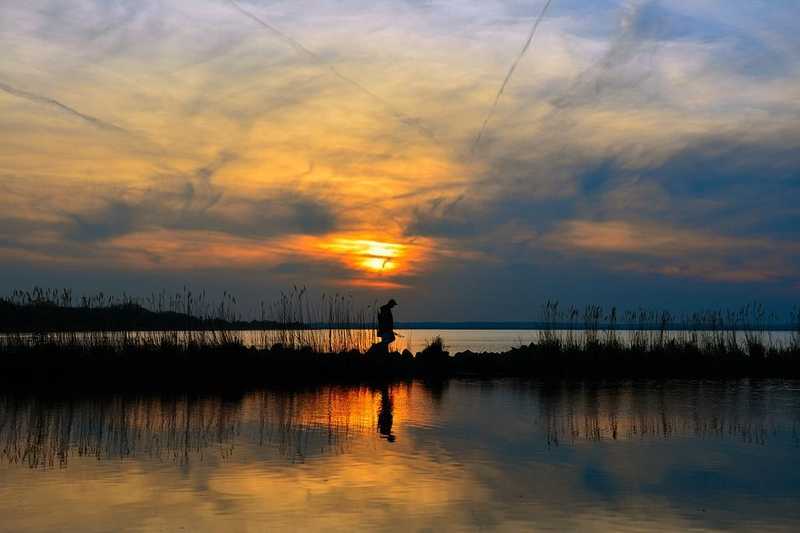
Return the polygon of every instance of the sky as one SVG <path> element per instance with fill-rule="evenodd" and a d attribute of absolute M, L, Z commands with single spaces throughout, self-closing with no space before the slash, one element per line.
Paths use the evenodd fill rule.
<path fill-rule="evenodd" d="M 395 297 L 402 320 L 535 320 L 543 300 L 682 310 L 738 306 L 756 300 L 783 314 L 800 300 L 800 39 L 796 29 L 800 4 L 787 0 L 551 0 L 528 48 L 520 54 L 546 3 L 540 0 L 28 0 L 0 0 L 0 207 L 0 294 L 35 285 L 138 295 L 184 287 L 237 294 L 244 308 L 300 285 L 317 294 L 350 294 L 361 303 Z"/>

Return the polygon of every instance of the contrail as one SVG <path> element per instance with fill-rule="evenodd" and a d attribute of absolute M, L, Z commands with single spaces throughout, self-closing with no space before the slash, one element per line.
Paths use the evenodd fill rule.
<path fill-rule="evenodd" d="M 480 142 L 489 122 L 494 114 L 501 98 L 519 63 L 527 52 L 531 45 L 538 28 L 542 21 L 552 1 L 553 0 L 547 0 L 540 14 L 532 27 L 526 42 L 524 46 L 512 64 L 504 80 L 484 121 L 472 145 L 471 151 L 474 152 Z"/>
<path fill-rule="evenodd" d="M 238 12 L 254 21 L 261 26 L 279 37 L 299 53 L 305 55 L 316 63 L 325 65 L 330 72 L 340 80 L 354 87 L 363 93 L 381 104 L 392 114 L 394 118 L 407 125 L 415 128 L 431 139 L 436 140 L 435 136 L 432 131 L 415 119 L 406 115 L 395 107 L 389 102 L 357 81 L 342 73 L 332 65 L 326 65 L 322 57 L 298 41 L 256 15 L 240 6 L 236 0 L 227 0 Z"/>
<path fill-rule="evenodd" d="M 0 91 L 7 93 L 19 98 L 25 99 L 32 102 L 52 107 L 58 109 L 82 120 L 94 126 L 102 129 L 128 133 L 125 129 L 90 115 L 85 114 L 52 98 L 21 90 L 0 81 Z"/>

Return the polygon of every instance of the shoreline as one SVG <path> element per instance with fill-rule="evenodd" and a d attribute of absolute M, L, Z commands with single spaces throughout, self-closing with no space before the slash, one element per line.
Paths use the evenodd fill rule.
<path fill-rule="evenodd" d="M 309 349 L 292 349 L 277 345 L 267 349 L 249 348 L 237 343 L 170 345 L 61 345 L 54 343 L 0 346 L 0 383 L 17 388 L 48 386 L 84 386 L 123 390 L 131 387 L 156 388 L 162 390 L 189 388 L 244 388 L 270 384 L 312 385 L 319 384 L 340 384 L 417 379 L 473 378 L 480 379 L 507 378 L 578 380 L 640 378 L 661 380 L 677 378 L 800 378 L 800 346 L 768 347 L 757 343 L 745 348 L 725 345 L 700 345 L 670 341 L 658 346 L 629 346 L 607 340 L 572 345 L 561 342 L 539 342 L 501 352 L 462 352 L 451 354 L 435 342 L 415 355 L 408 351 L 383 354 L 370 354 L 354 350 L 335 353 L 320 352 Z"/>

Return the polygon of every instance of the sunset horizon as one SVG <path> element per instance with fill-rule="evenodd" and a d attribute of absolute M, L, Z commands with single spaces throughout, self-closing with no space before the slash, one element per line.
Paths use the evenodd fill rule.
<path fill-rule="evenodd" d="M 553 297 L 572 303 L 673 308 L 739 307 L 755 299 L 786 315 L 800 293 L 798 225 L 798 61 L 790 7 L 766 11 L 747 3 L 601 2 L 514 3 L 400 2 L 316 4 L 311 10 L 286 2 L 221 1 L 120 4 L 85 0 L 60 11 L 48 2 L 3 6 L 0 40 L 10 53 L 0 60 L 2 222 L 0 226 L 1 290 L 41 286 L 142 295 L 184 287 L 232 292 L 251 305 L 298 284 L 320 293 L 349 292 L 364 302 L 396 295 L 404 300 L 403 315 L 414 320 L 526 320 L 531 307 Z"/>

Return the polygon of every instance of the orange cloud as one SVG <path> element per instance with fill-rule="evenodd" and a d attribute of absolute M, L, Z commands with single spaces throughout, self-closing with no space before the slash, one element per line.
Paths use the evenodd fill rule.
<path fill-rule="evenodd" d="M 780 259 L 780 254 L 797 248 L 788 244 L 775 242 L 768 239 L 741 238 L 718 235 L 708 232 L 683 229 L 649 223 L 633 223 L 622 221 L 595 221 L 575 220 L 564 223 L 557 231 L 542 240 L 546 246 L 573 253 L 580 252 L 612 257 L 627 256 L 638 256 L 639 260 L 627 260 L 609 263 L 613 268 L 671 276 L 686 277 L 733 283 L 770 281 L 782 278 L 791 273 Z"/>

